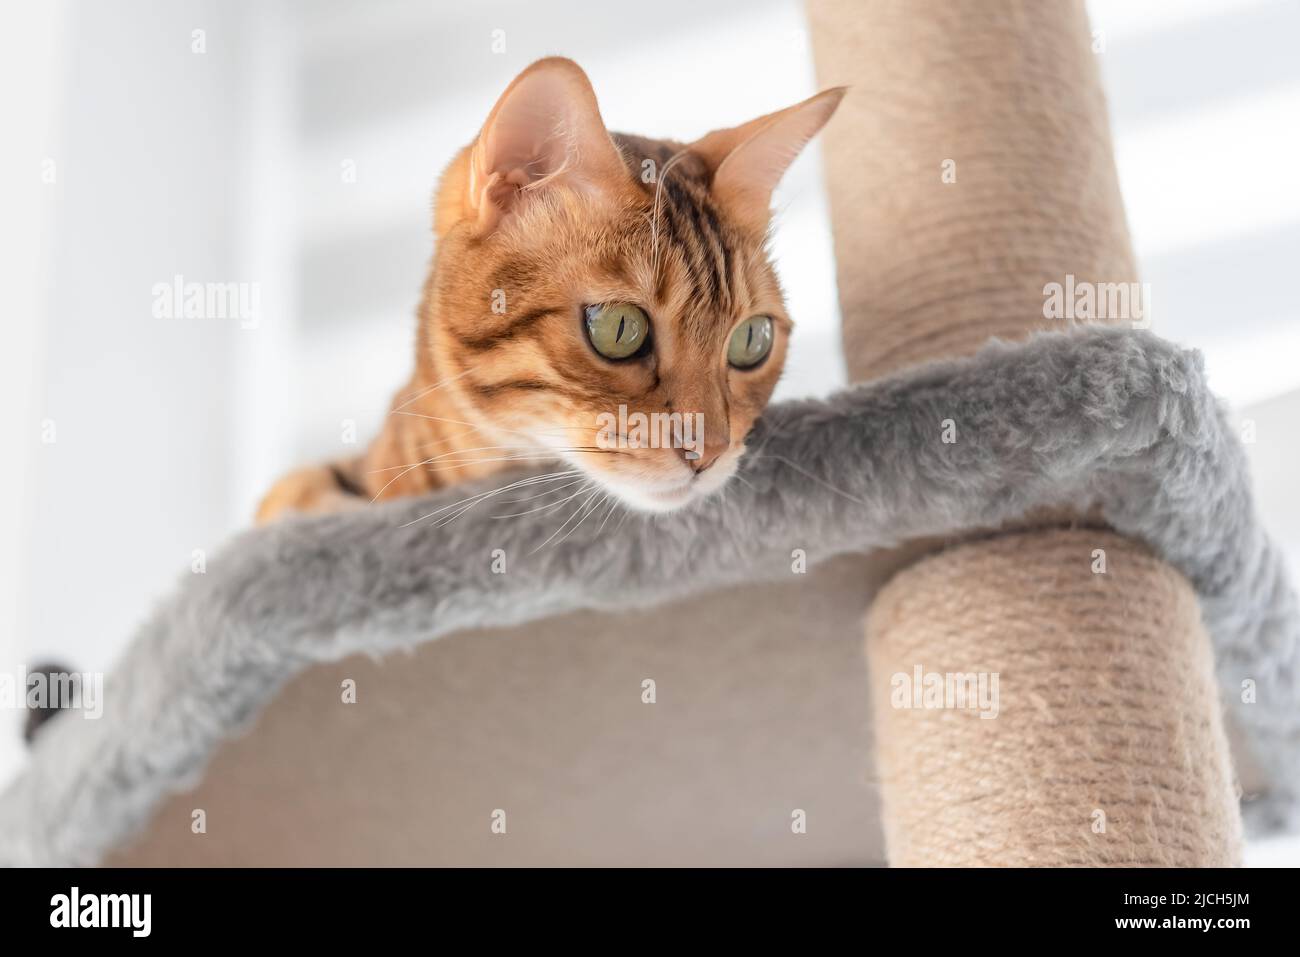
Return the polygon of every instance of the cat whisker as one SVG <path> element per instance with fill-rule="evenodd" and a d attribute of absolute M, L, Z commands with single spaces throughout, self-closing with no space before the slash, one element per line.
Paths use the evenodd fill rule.
<path fill-rule="evenodd" d="M 567 503 L 591 490 L 592 484 L 586 480 L 580 480 L 582 484 L 576 491 L 552 503 L 546 503 L 537 507 L 534 511 L 544 513 L 557 511 Z M 561 488 L 568 487 L 563 485 Z"/>
<path fill-rule="evenodd" d="M 555 462 L 554 456 L 544 455 L 515 455 L 507 456 L 467 459 L 463 461 L 444 462 L 434 467 L 426 468 L 427 474 L 436 474 L 449 471 L 454 471 L 477 465 L 500 463 L 548 463 Z"/>
<path fill-rule="evenodd" d="M 528 447 L 490 446 L 471 449 L 458 449 L 411 464 L 386 467 L 382 469 L 370 470 L 367 475 L 398 470 L 372 497 L 371 504 L 379 500 L 385 491 L 404 476 L 414 470 L 423 467 L 428 474 L 436 474 L 484 464 L 503 463 L 554 462 L 559 454 L 566 452 L 580 452 L 590 454 L 617 454 L 618 450 L 610 450 L 593 447 L 578 447 L 553 449 Z M 481 451 L 505 451 L 513 454 L 498 456 L 470 456 L 466 453 Z"/>
<path fill-rule="evenodd" d="M 548 507 L 548 511 L 552 512 L 557 511 L 566 503 L 592 489 L 593 483 L 588 481 L 571 495 Z"/>
<path fill-rule="evenodd" d="M 596 537 L 599 538 L 611 516 L 618 506 L 618 499 L 612 495 L 607 496 L 609 503 L 609 507 L 596 533 Z"/>
<path fill-rule="evenodd" d="M 430 474 L 456 469 L 472 465 L 497 462 L 552 461 L 554 456 L 530 451 L 522 454 L 488 458 L 471 458 L 460 461 L 448 462 L 437 468 L 426 468 Z M 371 499 L 372 505 L 394 483 L 413 470 L 422 466 L 429 466 L 449 456 L 459 455 L 468 450 L 457 450 L 404 467 L 399 473 L 388 480 Z M 484 447 L 484 450 L 494 450 L 498 447 Z"/>
<path fill-rule="evenodd" d="M 577 524 L 556 543 L 556 548 L 560 545 L 580 527 L 584 524 L 588 517 L 600 508 L 609 493 L 601 493 L 601 497 L 595 501 L 595 504 L 589 508 L 586 508 L 587 503 L 591 500 L 591 496 L 582 506 L 587 509 L 583 513 Z M 592 497 L 601 490 L 598 489 L 592 493 Z"/>
<path fill-rule="evenodd" d="M 558 450 L 538 449 L 522 451 L 512 455 L 468 458 L 462 460 L 444 461 L 437 463 L 437 467 L 427 469 L 431 473 L 455 469 L 478 464 L 501 462 L 553 462 L 557 461 L 556 451 L 568 451 L 597 452 L 602 450 L 588 449 Z"/>
<path fill-rule="evenodd" d="M 395 409 L 389 414 L 410 416 L 428 420 L 468 426 L 477 429 L 481 427 L 474 423 L 422 413 L 407 411 L 400 409 Z M 500 426 L 492 426 L 498 430 L 514 434 L 527 435 L 526 431 L 505 428 Z"/>
<path fill-rule="evenodd" d="M 507 445 L 474 447 L 465 449 L 458 448 L 409 464 L 404 463 L 367 470 L 365 474 L 376 474 L 414 468 L 450 457 L 470 452 L 489 451 L 514 452 L 532 454 L 553 458 L 561 453 L 570 452 L 600 453 L 604 452 L 617 453 L 620 449 L 607 449 L 596 446 L 551 447 L 547 446 L 527 445 L 508 446 Z M 468 458 L 467 462 L 477 461 Z"/>
<path fill-rule="evenodd" d="M 539 550 L 548 544 L 570 524 L 573 520 L 586 506 L 599 491 L 598 489 L 590 492 L 587 499 L 580 503 L 576 509 L 569 516 L 546 540 L 529 553 L 534 554 Z M 580 490 L 576 495 L 580 495 L 585 490 Z"/>
<path fill-rule="evenodd" d="M 486 451 L 491 452 L 513 452 L 540 453 L 546 451 L 533 446 L 486 446 L 454 449 L 444 453 L 430 457 L 410 465 L 397 465 L 367 471 L 367 474 L 375 474 L 396 469 L 408 469 L 435 462 L 449 457 L 476 452 Z"/>
<path fill-rule="evenodd" d="M 542 435 L 557 431 L 590 431 L 586 427 L 574 426 L 556 426 L 549 429 L 531 433 L 526 430 L 512 429 L 497 425 L 485 426 L 480 426 L 470 422 L 433 415 L 399 409 L 392 410 L 389 414 L 408 416 L 452 424 L 468 426 L 472 429 L 478 430 L 489 428 L 499 431 L 531 438 L 535 435 Z"/>
<path fill-rule="evenodd" d="M 586 481 L 583 479 L 575 479 L 575 480 L 539 493 L 521 498 L 508 500 L 511 504 L 515 504 L 551 495 L 571 486 Z M 551 502 L 523 511 L 491 516 L 495 519 L 502 519 L 521 516 L 556 507 L 557 504 L 561 504 L 568 499 L 557 503 Z M 573 495 L 581 494 L 583 490 L 580 490 Z"/>
<path fill-rule="evenodd" d="M 622 514 L 622 515 L 618 524 L 613 531 L 616 535 L 626 522 L 627 518 L 631 515 L 631 509 L 624 508 Z"/>
<path fill-rule="evenodd" d="M 441 436 L 430 441 L 418 444 L 415 448 L 422 451 L 436 445 L 442 445 L 482 431 L 476 427 L 445 436 Z"/>
<path fill-rule="evenodd" d="M 783 418 L 775 422 L 773 426 L 768 429 L 767 434 L 755 454 L 761 454 L 773 438 L 782 432 L 787 421 Z"/>
<path fill-rule="evenodd" d="M 867 503 L 820 477 L 804 469 L 784 456 L 768 453 L 768 457 L 784 464 L 817 483 L 828 489 L 861 506 L 869 507 Z"/>
<path fill-rule="evenodd" d="M 578 470 L 574 469 L 537 476 L 532 476 L 509 483 L 497 489 L 481 492 L 435 510 L 402 525 L 403 528 L 412 525 L 456 507 L 466 502 L 477 500 L 525 486 L 560 480 L 578 474 Z"/>
<path fill-rule="evenodd" d="M 440 528 L 450 523 L 476 506 L 499 492 L 507 491 L 509 489 L 501 489 L 490 494 L 474 498 L 468 501 L 455 511 L 448 515 L 435 521 L 433 525 L 434 528 Z"/>
<path fill-rule="evenodd" d="M 473 372 L 474 368 L 469 368 L 456 375 L 445 378 L 434 384 L 409 397 L 392 411 L 396 411 L 405 407 L 416 400 L 440 389 L 451 382 L 455 381 Z"/>
<path fill-rule="evenodd" d="M 732 477 L 740 481 L 753 491 L 757 491 L 756 487 L 738 471 L 732 473 Z M 724 492 L 727 485 L 723 485 Z"/>
<path fill-rule="evenodd" d="M 441 456 L 436 456 L 405 466 L 397 466 L 381 470 L 375 470 L 368 474 L 374 474 L 379 471 L 391 471 L 394 467 L 402 470 L 381 487 L 371 500 L 372 504 L 394 483 L 413 470 L 422 466 L 430 464 L 446 456 L 458 454 L 462 451 L 476 451 L 476 449 L 469 450 L 454 450 Z M 481 447 L 495 450 L 499 447 Z"/>

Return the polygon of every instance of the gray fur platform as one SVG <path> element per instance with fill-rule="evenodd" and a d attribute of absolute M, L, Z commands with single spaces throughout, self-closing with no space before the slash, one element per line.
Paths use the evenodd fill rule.
<path fill-rule="evenodd" d="M 473 487 L 333 516 L 299 519 L 240 535 L 199 575 L 187 575 L 146 621 L 106 682 L 102 720 L 60 716 L 37 738 L 29 765 L 0 798 L 0 864 L 91 864 L 143 825 L 164 796 L 195 781 L 217 744 L 256 714 L 286 680 L 312 663 L 409 647 L 464 628 L 515 624 L 579 608 L 659 603 L 693 591 L 788 572 L 792 548 L 804 548 L 810 560 L 1011 519 L 1039 505 L 1096 503 L 1116 530 L 1144 541 L 1184 573 L 1196 588 L 1213 638 L 1225 704 L 1271 777 L 1269 791 L 1245 808 L 1252 831 L 1295 826 L 1300 785 L 1300 612 L 1282 561 L 1255 516 L 1243 448 L 1206 383 L 1200 357 L 1145 332 L 1099 328 L 1038 336 L 1022 345 L 992 344 L 972 359 L 939 363 L 896 378 L 850 389 L 826 400 L 772 406 L 757 427 L 741 472 L 725 494 L 669 516 L 628 515 L 598 533 L 594 521 L 578 527 L 566 540 L 532 552 L 556 531 L 556 519 L 538 513 L 498 522 L 481 506 L 438 528 L 420 518 L 475 491 Z M 1257 683 L 1257 704 L 1241 705 L 1237 691 L 1245 677 Z M 491 571 L 495 548 L 508 558 L 508 574 Z M 939 440 L 946 418 L 957 426 L 956 443 Z"/>

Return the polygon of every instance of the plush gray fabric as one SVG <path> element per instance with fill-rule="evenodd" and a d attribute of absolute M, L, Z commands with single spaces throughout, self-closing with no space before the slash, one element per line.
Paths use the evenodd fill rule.
<path fill-rule="evenodd" d="M 1246 808 L 1255 830 L 1295 824 L 1300 787 L 1300 615 L 1283 563 L 1255 517 L 1243 450 L 1206 384 L 1200 357 L 1143 332 L 1100 328 L 1037 337 L 1022 345 L 992 344 L 973 359 L 939 363 L 901 377 L 848 390 L 827 401 L 794 402 L 770 408 L 754 433 L 740 476 L 723 495 L 668 516 L 617 515 L 601 529 L 598 517 L 542 547 L 565 513 L 493 518 L 492 498 L 442 527 L 416 519 L 473 492 L 473 487 L 333 516 L 299 519 L 237 536 L 202 575 L 187 576 L 143 625 L 106 684 L 104 718 L 58 717 L 38 738 L 28 767 L 0 798 L 0 862 L 15 864 L 89 863 L 141 826 L 162 797 L 194 780 L 219 742 L 256 713 L 284 681 L 313 662 L 407 647 L 468 627 L 512 624 L 583 607 L 649 605 L 728 583 L 788 574 L 793 549 L 804 549 L 811 561 L 919 536 L 999 523 L 1040 505 L 1097 503 L 1114 528 L 1144 541 L 1185 573 L 1197 590 L 1215 646 L 1224 701 L 1271 777 L 1269 793 Z M 1239 690 L 1246 677 L 1257 682 L 1257 704 L 1241 704 Z M 506 574 L 492 573 L 493 549 L 506 554 Z M 940 441 L 947 418 L 956 425 L 956 443 Z"/>

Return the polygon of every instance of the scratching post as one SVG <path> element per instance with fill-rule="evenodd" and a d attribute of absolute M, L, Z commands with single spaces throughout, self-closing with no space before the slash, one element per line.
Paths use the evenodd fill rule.
<path fill-rule="evenodd" d="M 1185 579 L 1142 547 L 1111 533 L 1090 529 L 1056 529 L 1013 534 L 956 547 L 903 570 L 876 598 L 868 629 L 869 661 L 874 680 L 879 772 L 885 797 L 886 840 L 892 865 L 1205 866 L 1233 864 L 1238 821 L 1210 651 L 1201 631 L 1198 605 Z M 917 663 L 928 672 L 999 674 L 995 711 L 915 708 L 907 696 Z M 1078 574 L 1078 565 L 1094 549 L 1103 549 L 1108 563 L 1106 574 Z"/>
<path fill-rule="evenodd" d="M 1027 864 L 1226 864 L 1239 860 L 1240 824 L 1205 632 L 1188 582 L 1133 544 L 1101 530 L 1045 528 L 978 540 L 923 559 L 889 584 L 871 612 L 868 630 L 878 759 L 888 853 L 894 865 Z M 1044 286 L 1054 282 L 1123 283 L 1137 279 L 1115 174 L 1105 107 L 1083 2 L 953 4 L 938 0 L 808 0 L 820 81 L 852 87 L 824 138 L 847 358 L 854 379 L 874 378 L 926 360 L 969 354 L 992 337 L 1015 338 L 1064 322 L 1044 318 Z M 985 721 L 973 710 L 893 707 L 891 679 L 922 672 L 999 673 L 1000 716 Z M 954 408 L 947 439 L 962 442 L 962 409 Z M 934 443 L 943 442 L 944 421 L 934 422 Z"/>

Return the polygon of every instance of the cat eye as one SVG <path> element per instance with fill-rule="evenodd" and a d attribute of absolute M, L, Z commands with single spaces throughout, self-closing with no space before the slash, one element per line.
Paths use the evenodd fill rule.
<path fill-rule="evenodd" d="M 770 352 L 774 337 L 773 321 L 769 315 L 756 315 L 742 322 L 732 333 L 727 350 L 727 357 L 729 364 L 738 369 L 751 368 L 759 364 Z"/>
<path fill-rule="evenodd" d="M 615 361 L 631 358 L 640 354 L 648 344 L 650 328 L 649 318 L 642 308 L 630 303 L 588 305 L 584 311 L 587 336 L 595 350 L 604 357 Z"/>

